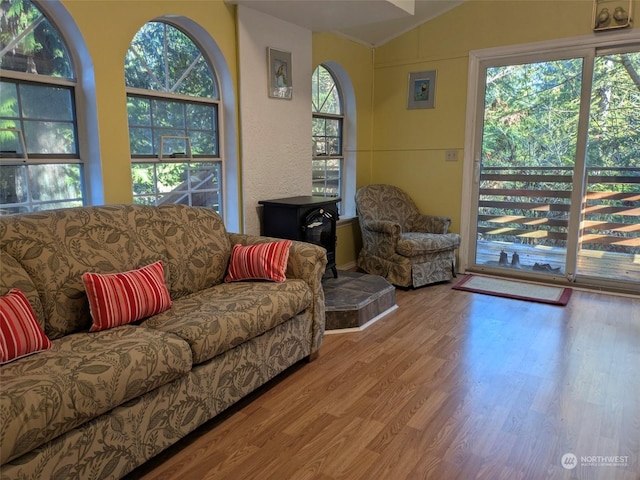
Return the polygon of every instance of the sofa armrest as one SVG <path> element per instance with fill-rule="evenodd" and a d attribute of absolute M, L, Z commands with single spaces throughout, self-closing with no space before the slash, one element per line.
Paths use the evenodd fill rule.
<path fill-rule="evenodd" d="M 420 214 L 411 219 L 410 226 L 410 231 L 416 232 L 440 234 L 446 234 L 452 220 L 448 217 L 442 216 L 424 215 Z"/>
<path fill-rule="evenodd" d="M 313 324 L 311 353 L 315 352 L 320 348 L 325 329 L 325 297 L 321 281 L 326 269 L 327 261 L 326 250 L 320 246 L 300 241 L 293 241 L 290 248 L 286 274 L 287 278 L 301 279 L 308 284 L 313 295 L 312 312 Z M 228 233 L 232 248 L 234 244 L 249 245 L 263 243 L 282 239 L 253 235 Z"/>

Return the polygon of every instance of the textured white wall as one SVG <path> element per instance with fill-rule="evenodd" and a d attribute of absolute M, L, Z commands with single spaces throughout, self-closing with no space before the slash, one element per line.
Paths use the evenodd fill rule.
<path fill-rule="evenodd" d="M 238 11 L 239 85 L 242 187 L 243 195 L 244 233 L 260 234 L 261 216 L 258 201 L 311 194 L 311 117 L 312 32 L 308 30 L 240 5 Z M 292 100 L 276 99 L 268 97 L 267 80 L 267 47 L 292 53 L 292 79 L 293 91 Z"/>

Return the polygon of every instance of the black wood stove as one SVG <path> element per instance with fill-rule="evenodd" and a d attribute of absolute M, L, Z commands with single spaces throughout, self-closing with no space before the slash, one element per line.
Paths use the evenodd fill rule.
<path fill-rule="evenodd" d="M 263 212 L 262 235 L 308 242 L 321 246 L 327 250 L 327 269 L 331 269 L 335 278 L 337 278 L 337 272 L 335 255 L 336 243 L 336 223 L 338 219 L 337 203 L 342 199 L 316 196 L 300 196 L 295 197 L 258 201 L 264 207 Z"/>

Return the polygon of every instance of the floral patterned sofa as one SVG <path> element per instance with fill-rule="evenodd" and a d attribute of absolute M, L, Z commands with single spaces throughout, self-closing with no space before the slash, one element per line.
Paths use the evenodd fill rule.
<path fill-rule="evenodd" d="M 421 214 L 408 194 L 396 186 L 385 184 L 374 184 L 359 188 L 355 196 L 356 208 L 362 236 L 363 246 L 357 260 L 358 267 L 371 274 L 380 275 L 396 286 L 403 287 L 418 287 L 439 282 L 448 281 L 455 277 L 455 250 L 460 246 L 460 235 L 447 232 L 451 222 L 449 217 Z"/>
<path fill-rule="evenodd" d="M 248 245 L 269 242 L 269 238 L 228 233 L 220 217 L 210 209 L 172 205 L 159 206 L 116 205 L 65 209 L 0 217 L 0 296 L 15 287 L 24 293 L 47 337 L 51 339 L 52 348 L 0 365 L 0 475 L 1 479 L 54 478 L 101 479 L 120 478 L 295 363 L 310 356 L 319 349 L 324 331 L 324 295 L 321 282 L 326 263 L 326 250 L 307 243 L 291 242 L 284 282 L 249 281 L 223 282 L 234 244 Z M 112 273 L 133 270 L 160 260 L 164 266 L 164 276 L 172 304 L 167 311 L 138 322 L 90 333 L 91 315 L 82 279 L 84 272 Z"/>

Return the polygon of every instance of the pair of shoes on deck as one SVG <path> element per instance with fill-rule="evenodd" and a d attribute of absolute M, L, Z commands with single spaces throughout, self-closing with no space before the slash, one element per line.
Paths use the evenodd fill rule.
<path fill-rule="evenodd" d="M 533 266 L 533 270 L 535 271 L 548 272 L 558 272 L 560 271 L 560 267 L 551 267 L 551 265 L 547 263 L 543 264 L 540 264 L 536 262 Z"/>
<path fill-rule="evenodd" d="M 512 257 L 511 263 L 509 264 L 508 260 L 508 256 L 506 252 L 502 251 L 501 251 L 498 264 L 500 266 L 506 267 L 510 266 L 513 268 L 521 268 L 520 262 L 519 260 L 519 256 L 515 251 Z"/>

